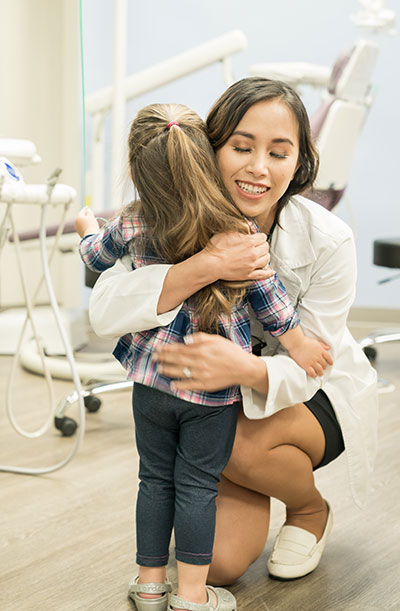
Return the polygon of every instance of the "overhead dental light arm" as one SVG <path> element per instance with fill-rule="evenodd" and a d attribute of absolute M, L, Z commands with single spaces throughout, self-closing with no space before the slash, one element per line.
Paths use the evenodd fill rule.
<path fill-rule="evenodd" d="M 126 100 L 132 99 L 201 69 L 229 57 L 233 54 L 246 48 L 247 40 L 244 34 L 239 29 L 220 36 L 210 41 L 167 59 L 130 76 L 125 78 L 125 96 Z M 113 95 L 111 85 L 87 96 L 85 102 L 87 112 L 93 115 L 99 112 L 111 111 Z M 225 71 L 226 78 L 232 79 L 232 75 Z M 225 84 L 230 85 L 232 81 Z"/>
<path fill-rule="evenodd" d="M 318 65 L 302 62 L 281 62 L 273 63 L 269 62 L 252 65 L 249 70 L 250 75 L 261 76 L 271 79 L 284 81 L 296 89 L 301 85 L 307 85 L 318 88 L 322 88 L 326 87 L 330 77 L 331 71 L 331 66 Z"/>
<path fill-rule="evenodd" d="M 231 59 L 233 54 L 245 49 L 247 42 L 245 35 L 240 30 L 235 30 L 151 66 L 127 77 L 121 82 L 121 78 L 118 79 L 118 96 L 123 98 L 117 105 L 112 85 L 85 96 L 85 110 L 94 118 L 91 147 L 91 194 L 93 209 L 99 211 L 105 208 L 105 169 L 104 165 L 105 153 L 104 121 L 107 114 L 115 105 L 120 116 L 116 118 L 113 131 L 112 148 L 115 152 L 111 155 L 116 159 L 120 153 L 123 136 L 121 132 L 121 117 L 123 113 L 122 109 L 126 102 L 185 76 L 218 62 L 222 62 L 223 74 L 225 83 L 227 87 L 234 82 Z M 120 172 L 119 165 L 113 167 L 111 182 L 113 187 L 119 182 Z M 121 202 L 115 199 L 115 192 L 112 193 L 113 208 L 121 206 Z M 123 8 L 116 4 L 118 14 Z"/>

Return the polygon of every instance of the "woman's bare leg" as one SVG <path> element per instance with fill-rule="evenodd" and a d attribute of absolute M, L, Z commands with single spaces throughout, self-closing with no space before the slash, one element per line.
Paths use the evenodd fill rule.
<path fill-rule="evenodd" d="M 327 517 L 326 503 L 314 484 L 313 467 L 320 463 L 325 451 L 325 439 L 323 431 L 317 420 L 303 403 L 280 411 L 264 420 L 249 420 L 240 412 L 232 454 L 221 481 L 217 503 L 216 533 L 212 563 L 208 581 L 217 585 L 231 583 L 241 576 L 263 551 L 269 529 L 270 497 L 274 497 L 285 503 L 287 511 L 286 523 L 306 529 L 319 539 L 323 534 Z"/>
<path fill-rule="evenodd" d="M 321 462 L 325 449 L 325 439 L 323 431 L 317 419 L 303 403 L 280 411 L 261 421 L 250 420 L 240 413 L 234 447 L 231 458 L 225 470 L 226 477 L 237 484 L 248 487 L 262 494 L 280 499 L 287 507 L 287 524 L 298 526 L 312 532 L 319 540 L 323 533 L 327 517 L 327 505 L 315 486 L 313 468 Z"/>
<path fill-rule="evenodd" d="M 245 572 L 250 565 L 259 557 L 264 549 L 269 529 L 270 507 L 270 498 L 261 494 L 240 486 L 228 480 L 222 475 L 217 500 L 217 506 L 215 539 L 213 553 L 213 558 L 207 582 L 213 585 L 226 585 L 232 583 Z"/>

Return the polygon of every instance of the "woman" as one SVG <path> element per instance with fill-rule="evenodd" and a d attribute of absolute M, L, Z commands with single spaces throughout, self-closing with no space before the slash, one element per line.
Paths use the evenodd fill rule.
<path fill-rule="evenodd" d="M 216 102 L 207 119 L 208 130 L 225 187 L 242 213 L 255 218 L 261 230 L 270 237 L 271 261 L 299 314 L 304 331 L 329 345 L 334 363 L 321 377 L 311 378 L 272 339 L 255 328 L 254 334 L 267 344 L 262 357 L 247 353 L 218 335 L 195 334 L 186 345 L 164 346 L 158 354 L 159 371 L 175 380 L 175 389 L 216 390 L 240 383 L 243 400 L 243 412 L 239 417 L 233 450 L 219 488 L 216 535 L 209 581 L 219 584 L 233 583 L 262 552 L 268 533 L 270 496 L 280 499 L 286 505 L 286 521 L 279 534 L 268 564 L 269 575 L 282 579 L 298 578 L 314 570 L 318 564 L 332 525 L 332 512 L 315 486 L 313 470 L 329 463 L 346 448 L 350 483 L 355 501 L 360 505 L 364 500 L 375 454 L 377 410 L 376 374 L 346 327 L 347 316 L 354 297 L 356 273 L 354 243 L 350 229 L 339 219 L 316 204 L 298 196 L 314 179 L 317 166 L 306 113 L 300 100 L 293 90 L 282 83 L 256 77 L 236 82 Z M 174 266 L 153 266 L 121 274 L 122 265 L 106 273 L 92 293 L 90 312 L 94 329 L 107 336 L 168 324 L 174 319 L 183 300 L 217 278 L 228 280 L 257 279 L 260 252 L 242 237 L 223 234 L 211 239 L 213 246 Z"/>
<path fill-rule="evenodd" d="M 209 597 L 216 596 L 218 611 L 232 611 L 237 608 L 233 595 L 225 590 L 205 587 L 212 556 L 218 483 L 229 458 L 235 434 L 238 407 L 241 402 L 240 389 L 237 385 L 219 392 L 173 391 L 170 378 L 161 376 L 153 352 L 165 343 L 183 343 L 185 337 L 201 330 L 217 333 L 251 352 L 250 320 L 247 306 L 248 302 L 264 329 L 279 340 L 293 359 L 311 375 L 322 375 L 324 369 L 332 363 L 327 347 L 315 339 L 303 335 L 297 314 L 277 276 L 270 269 L 271 277 L 265 281 L 228 283 L 219 281 L 205 287 L 187 300 L 173 322 L 169 325 L 123 336 L 113 352 L 134 382 L 133 397 L 136 443 L 140 458 L 139 485 L 136 514 L 138 576 L 131 583 L 130 594 L 139 610 L 166 611 L 168 585 L 165 581 L 172 528 L 175 534 L 175 554 L 177 561 L 179 606 L 174 594 L 170 598 L 170 606 L 185 609 L 191 604 L 206 605 Z M 193 110 L 179 104 L 152 104 L 141 109 L 132 122 L 128 139 L 129 170 L 138 198 L 100 229 L 91 209 L 82 209 L 74 223 L 81 237 L 80 254 L 85 264 L 94 271 L 104 271 L 124 255 L 130 255 L 133 268 L 160 263 L 178 263 L 203 249 L 215 234 L 228 231 L 242 234 L 257 233 L 257 223 L 243 216 L 224 191 L 205 123 Z M 164 594 L 149 594 L 155 584 Z M 259 234 L 258 239 L 265 242 L 266 234 Z"/>

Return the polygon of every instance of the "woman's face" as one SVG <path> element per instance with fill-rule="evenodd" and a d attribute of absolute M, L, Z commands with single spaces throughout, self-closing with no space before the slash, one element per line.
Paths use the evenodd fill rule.
<path fill-rule="evenodd" d="M 257 103 L 250 107 L 241 120 L 228 140 L 216 153 L 218 165 L 225 185 L 238 208 L 244 215 L 255 218 L 262 230 L 269 231 L 273 221 L 277 202 L 287 189 L 298 167 L 299 146 L 298 123 L 293 111 L 284 103 L 277 99 Z"/>

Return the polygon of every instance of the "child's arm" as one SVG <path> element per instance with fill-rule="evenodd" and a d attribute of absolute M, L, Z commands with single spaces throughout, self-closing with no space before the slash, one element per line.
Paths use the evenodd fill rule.
<path fill-rule="evenodd" d="M 333 365 L 333 361 L 329 353 L 329 346 L 319 340 L 305 336 L 300 326 L 296 327 L 277 337 L 281 344 L 287 349 L 290 356 L 298 365 L 304 369 L 309 376 L 313 377 L 322 376 L 324 370 L 329 365 Z"/>
<path fill-rule="evenodd" d="M 79 247 L 80 256 L 85 264 L 92 270 L 98 272 L 102 272 L 110 267 L 120 258 L 127 254 L 127 239 L 124 239 L 124 234 L 122 224 L 122 218 L 118 217 L 111 221 L 107 222 L 104 228 L 100 229 L 98 222 L 93 213 L 88 207 L 80 211 L 75 221 L 75 229 L 82 238 Z"/>
<path fill-rule="evenodd" d="M 92 234 L 96 234 L 100 232 L 100 227 L 98 222 L 91 209 L 87 207 L 80 210 L 75 220 L 74 226 L 76 231 L 80 236 L 82 238 L 88 235 Z"/>
<path fill-rule="evenodd" d="M 299 326 L 300 321 L 296 311 L 290 300 L 284 287 L 276 275 L 271 278 L 254 282 L 247 292 L 247 298 L 263 328 L 278 339 L 288 351 L 291 358 L 313 378 L 323 374 L 323 370 L 329 365 L 334 364 L 328 351 L 330 347 L 315 339 L 305 336 Z"/>

